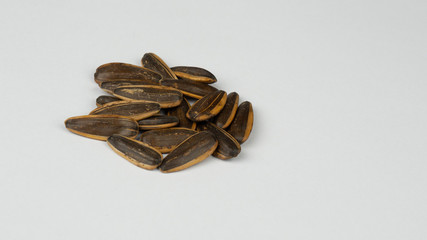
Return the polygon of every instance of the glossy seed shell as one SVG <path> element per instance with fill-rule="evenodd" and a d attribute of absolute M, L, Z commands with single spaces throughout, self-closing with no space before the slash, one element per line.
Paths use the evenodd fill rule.
<path fill-rule="evenodd" d="M 245 142 L 248 138 L 252 130 L 254 116 L 253 115 L 253 110 L 252 105 L 250 102 L 246 101 L 242 103 L 241 103 L 238 108 L 234 119 L 230 126 L 227 130 L 231 135 L 235 137 L 237 141 L 241 144 Z"/>
<path fill-rule="evenodd" d="M 204 121 L 209 119 L 217 115 L 223 108 L 225 104 L 227 99 L 227 95 L 225 91 L 219 90 L 218 91 L 211 93 L 194 103 L 189 110 L 186 115 L 190 120 L 195 121 Z"/>
<path fill-rule="evenodd" d="M 115 63 L 110 63 L 104 64 L 98 67 L 94 75 L 95 81 L 99 84 L 104 81 L 112 80 L 117 79 L 130 79 L 151 80 L 158 81 L 162 79 L 161 75 L 149 69 L 131 64 L 121 63 L 113 62 Z"/>
<path fill-rule="evenodd" d="M 153 53 L 145 53 L 141 60 L 142 65 L 147 68 L 159 73 L 163 78 L 168 78 L 177 79 L 176 75 L 174 73 L 169 67 L 160 57 Z"/>
<path fill-rule="evenodd" d="M 181 92 L 175 89 L 167 87 L 161 86 L 154 86 L 142 85 L 140 86 L 128 86 L 120 87 L 116 88 L 113 92 L 114 95 L 124 100 L 133 101 L 143 101 L 156 102 L 160 104 L 161 108 L 168 108 L 178 106 L 181 102 L 183 97 Z"/>
<path fill-rule="evenodd" d="M 128 117 L 113 115 L 87 115 L 83 116 L 79 116 L 70 118 L 65 121 L 65 125 L 68 130 L 79 135 L 90 138 L 100 140 L 107 140 L 107 138 L 114 134 L 118 134 L 132 138 L 136 137 L 139 131 L 138 124 L 136 121 Z"/>
<path fill-rule="evenodd" d="M 138 121 L 139 126 L 140 130 L 146 130 L 159 129 L 172 127 L 178 125 L 179 121 L 177 117 L 173 116 L 161 115 L 155 115 L 148 118 Z"/>
<path fill-rule="evenodd" d="M 144 143 L 130 138 L 119 135 L 113 135 L 107 139 L 108 145 L 119 155 L 127 160 L 133 164 L 139 167 L 150 170 L 157 168 L 161 164 L 163 156 L 160 152 Z"/>
<path fill-rule="evenodd" d="M 218 144 L 217 140 L 215 139 L 214 135 L 207 131 L 203 131 L 196 134 L 188 138 L 183 142 L 179 145 L 171 152 L 165 157 L 160 167 L 160 170 L 165 173 L 173 172 L 185 169 L 198 163 L 202 161 L 211 155 L 215 150 Z"/>
<path fill-rule="evenodd" d="M 213 83 L 217 81 L 216 77 L 210 72 L 207 70 L 202 68 L 189 66 L 175 66 L 177 67 L 172 67 L 171 69 L 175 74 L 178 78 L 190 80 L 204 83 L 208 84 Z"/>
<path fill-rule="evenodd" d="M 116 80 L 109 81 L 105 81 L 100 84 L 100 88 L 106 92 L 112 94 L 113 94 L 114 89 L 124 86 L 146 85 L 158 85 L 160 84 L 159 81 L 149 80 L 128 80 L 124 79 L 120 80 L 121 79 L 114 79 Z"/>
<path fill-rule="evenodd" d="M 235 92 L 231 92 L 233 93 L 228 94 L 225 106 L 224 107 L 221 111 L 216 117 L 214 123 L 219 127 L 224 129 L 228 127 L 231 123 L 234 118 L 237 111 L 239 100 L 239 95 Z"/>
<path fill-rule="evenodd" d="M 203 130 L 211 132 L 216 138 L 218 141 L 218 146 L 213 154 L 212 153 L 213 156 L 224 160 L 229 159 L 235 157 L 240 153 L 241 149 L 240 145 L 236 139 L 230 134 L 223 129 L 210 122 L 208 122 L 198 125 L 198 129 L 203 131 Z"/>
<path fill-rule="evenodd" d="M 164 129 L 152 130 L 142 133 L 140 139 L 144 142 L 153 147 L 162 153 L 169 153 L 174 149 L 187 138 L 197 133 L 197 131 L 191 129 L 185 128 L 167 128 L 169 129 Z"/>
<path fill-rule="evenodd" d="M 114 102 L 106 104 L 101 107 L 94 109 L 89 115 L 114 115 L 127 116 L 137 121 L 154 115 L 160 111 L 160 106 L 158 103 L 150 102 L 131 102 L 122 101 L 118 102 Z"/>
<path fill-rule="evenodd" d="M 102 95 L 100 96 L 96 99 L 96 103 L 97 107 L 100 107 L 108 103 L 122 101 L 121 99 L 113 96 Z"/>
<path fill-rule="evenodd" d="M 210 93 L 217 91 L 218 89 L 209 85 L 202 83 L 189 80 L 182 79 L 178 80 L 164 79 L 160 81 L 161 85 L 175 88 L 182 92 L 185 96 L 188 96 L 193 98 L 200 99 L 209 94 Z"/>
<path fill-rule="evenodd" d="M 172 108 L 168 109 L 167 114 L 170 116 L 174 116 L 178 118 L 179 119 L 179 123 L 178 126 L 181 127 L 193 129 L 197 128 L 196 127 L 196 123 L 190 120 L 186 117 L 186 114 L 190 108 L 190 105 L 185 97 L 184 96 L 183 100 L 180 105 L 174 108 Z"/>

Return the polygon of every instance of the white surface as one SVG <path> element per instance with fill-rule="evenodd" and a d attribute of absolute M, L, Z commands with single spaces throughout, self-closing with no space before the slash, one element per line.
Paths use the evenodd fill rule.
<path fill-rule="evenodd" d="M 388 239 L 427 239 L 427 173 L 427 97 L 426 66 L 427 62 L 426 1 L 142 1 L 41 1 L 3 1 L 0 10 L 1 47 L 0 62 L 2 113 L 0 123 L 0 239 L 305 239 Z M 236 159 L 225 161 L 211 158 L 185 171 L 169 174 L 139 169 L 118 156 L 104 143 L 73 135 L 64 128 L 63 121 L 70 116 L 86 114 L 95 107 L 95 98 L 103 93 L 92 80 L 95 67 L 107 62 L 116 61 L 138 64 L 144 52 L 156 52 L 170 65 L 194 65 L 210 69 L 219 80 L 216 86 L 229 92 L 238 91 L 242 100 L 252 101 L 256 113 L 253 133 Z"/>

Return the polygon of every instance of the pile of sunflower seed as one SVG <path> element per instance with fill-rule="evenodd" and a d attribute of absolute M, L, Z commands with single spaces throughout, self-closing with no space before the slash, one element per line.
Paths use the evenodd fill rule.
<path fill-rule="evenodd" d="M 145 53 L 141 61 L 143 67 L 124 63 L 108 63 L 98 67 L 94 75 L 95 81 L 103 90 L 112 95 L 103 95 L 96 99 L 97 108 L 92 111 L 88 115 L 72 117 L 65 121 L 65 125 L 68 130 L 81 136 L 104 141 L 119 155 L 139 167 L 151 170 L 157 168 L 166 173 L 178 171 L 189 167 L 202 161 L 211 155 L 224 160 L 236 157 L 241 151 L 241 144 L 247 140 L 251 132 L 253 124 L 253 111 L 251 103 L 246 101 L 239 105 L 239 96 L 235 91 L 229 94 L 210 85 L 218 80 L 210 71 L 198 67 L 180 66 L 169 68 L 161 58 L 153 53 Z M 188 102 L 195 102 L 191 106 Z"/>

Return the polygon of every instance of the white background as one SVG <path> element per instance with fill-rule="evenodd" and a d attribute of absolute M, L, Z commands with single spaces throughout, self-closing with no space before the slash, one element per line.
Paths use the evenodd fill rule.
<path fill-rule="evenodd" d="M 423 0 L 381 1 L 186 1 L 8 1 L 2 0 L 0 11 L 0 67 L 1 95 L 0 142 L 0 239 L 234 239 L 376 239 L 427 239 L 427 234 L 427 105 L 427 2 Z M 66 131 L 63 122 L 68 117 L 87 114 L 95 107 L 95 98 L 103 93 L 92 80 L 96 66 L 114 61 L 138 64 L 144 52 L 155 52 L 171 66 L 192 65 L 207 68 L 218 77 L 217 88 L 239 92 L 242 101 L 248 100 L 253 103 L 255 118 L 253 132 L 237 158 L 227 161 L 211 158 L 185 171 L 169 174 L 137 168 L 117 155 L 103 142 L 84 138 Z"/>

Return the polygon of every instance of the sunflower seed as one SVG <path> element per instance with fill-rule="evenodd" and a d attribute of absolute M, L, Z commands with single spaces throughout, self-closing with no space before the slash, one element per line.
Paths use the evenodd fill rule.
<path fill-rule="evenodd" d="M 193 98 L 200 99 L 210 93 L 217 91 L 218 89 L 207 84 L 202 83 L 189 80 L 182 79 L 178 80 L 166 79 L 164 79 L 160 81 L 161 85 L 175 88 L 182 92 L 185 96 L 188 96 Z"/>
<path fill-rule="evenodd" d="M 104 81 L 112 80 L 117 79 L 130 79 L 151 80 L 158 81 L 162 78 L 160 74 L 149 69 L 142 67 L 130 64 L 123 63 L 119 63 L 113 62 L 115 63 L 109 63 L 99 66 L 96 70 L 94 75 L 95 81 L 99 84 Z"/>
<path fill-rule="evenodd" d="M 70 118 L 65 121 L 65 125 L 68 130 L 79 135 L 90 138 L 100 140 L 107 140 L 107 138 L 114 134 L 118 134 L 129 137 L 134 138 L 137 136 L 139 128 L 138 127 L 138 123 L 134 120 L 128 117 L 121 116 L 115 115 L 86 115 L 84 116 L 79 116 Z"/>
<path fill-rule="evenodd" d="M 159 129 L 172 127 L 178 125 L 179 121 L 177 117 L 173 116 L 161 115 L 155 115 L 148 118 L 138 121 L 140 131 L 141 130 L 146 130 Z"/>
<path fill-rule="evenodd" d="M 147 85 L 159 85 L 159 83 L 158 81 L 150 80 L 128 80 L 124 79 L 120 80 L 118 79 L 114 79 L 116 80 L 106 81 L 102 82 L 100 86 L 101 89 L 108 93 L 113 94 L 113 90 L 117 88 L 122 86 Z"/>
<path fill-rule="evenodd" d="M 174 149 L 187 138 L 197 133 L 196 131 L 191 129 L 185 128 L 170 128 L 166 129 L 162 129 L 152 130 L 145 132 L 143 132 L 140 139 L 144 142 L 153 147 L 162 153 L 169 153 Z"/>
<path fill-rule="evenodd" d="M 139 86 L 125 86 L 116 88 L 113 92 L 114 95 L 124 100 L 133 101 L 144 101 L 155 102 L 159 103 L 162 108 L 168 108 L 178 106 L 181 102 L 183 97 L 181 92 L 175 89 L 167 87 L 161 86 L 154 86 L 143 85 Z"/>
<path fill-rule="evenodd" d="M 104 105 L 105 104 L 113 102 L 122 101 L 121 99 L 113 96 L 102 95 L 100 96 L 96 99 L 96 103 L 97 107 L 100 107 Z"/>
<path fill-rule="evenodd" d="M 224 160 L 235 157 L 240 153 L 241 149 L 240 145 L 236 139 L 231 135 L 223 129 L 210 122 L 205 122 L 205 123 L 198 125 L 198 129 L 202 131 L 204 130 L 210 132 L 215 136 L 218 141 L 218 146 L 214 153 L 212 154 L 213 156 Z"/>
<path fill-rule="evenodd" d="M 89 115 L 115 115 L 126 116 L 138 121 L 142 119 L 147 118 L 154 115 L 160 111 L 160 106 L 158 103 L 150 102 L 132 102 L 121 101 L 117 102 L 114 102 L 106 104 L 101 107 L 94 109 Z"/>
<path fill-rule="evenodd" d="M 110 136 L 107 140 L 108 145 L 119 155 L 127 160 L 133 164 L 139 167 L 150 170 L 157 168 L 161 163 L 163 157 L 161 153 L 155 149 L 142 142 L 120 135 L 115 134 L 115 135 Z"/>
<path fill-rule="evenodd" d="M 235 92 L 231 92 L 233 93 L 228 94 L 225 106 L 224 107 L 221 111 L 216 117 L 214 123 L 219 127 L 224 129 L 228 127 L 231 123 L 234 118 L 235 115 L 238 107 L 239 99 L 239 95 Z"/>
<path fill-rule="evenodd" d="M 250 102 L 246 101 L 239 105 L 237 112 L 233 121 L 228 129 L 228 131 L 231 135 L 235 137 L 237 141 L 241 144 L 245 142 L 248 138 L 251 132 L 253 124 L 253 110 L 252 105 Z"/>
<path fill-rule="evenodd" d="M 216 77 L 210 72 L 208 70 L 201 68 L 197 67 L 185 66 L 175 66 L 177 67 L 172 67 L 171 69 L 175 74 L 175 75 L 181 79 L 185 79 L 200 82 L 209 84 L 217 81 Z"/>
<path fill-rule="evenodd" d="M 214 135 L 207 131 L 203 131 L 196 134 L 188 138 L 180 144 L 171 152 L 164 158 L 164 160 L 160 166 L 160 170 L 165 173 L 173 172 L 185 169 L 198 163 L 202 161 L 211 155 L 215 150 L 218 144 L 217 140 L 215 139 Z"/>
<path fill-rule="evenodd" d="M 226 92 L 219 89 L 218 91 L 211 93 L 194 103 L 189 110 L 186 115 L 190 120 L 195 121 L 204 121 L 209 119 L 217 115 L 223 108 L 226 102 L 227 96 Z"/>
<path fill-rule="evenodd" d="M 168 78 L 177 79 L 176 75 L 173 72 L 168 66 L 160 57 L 153 53 L 145 53 L 141 60 L 142 65 L 147 68 L 159 73 L 163 78 Z"/>

